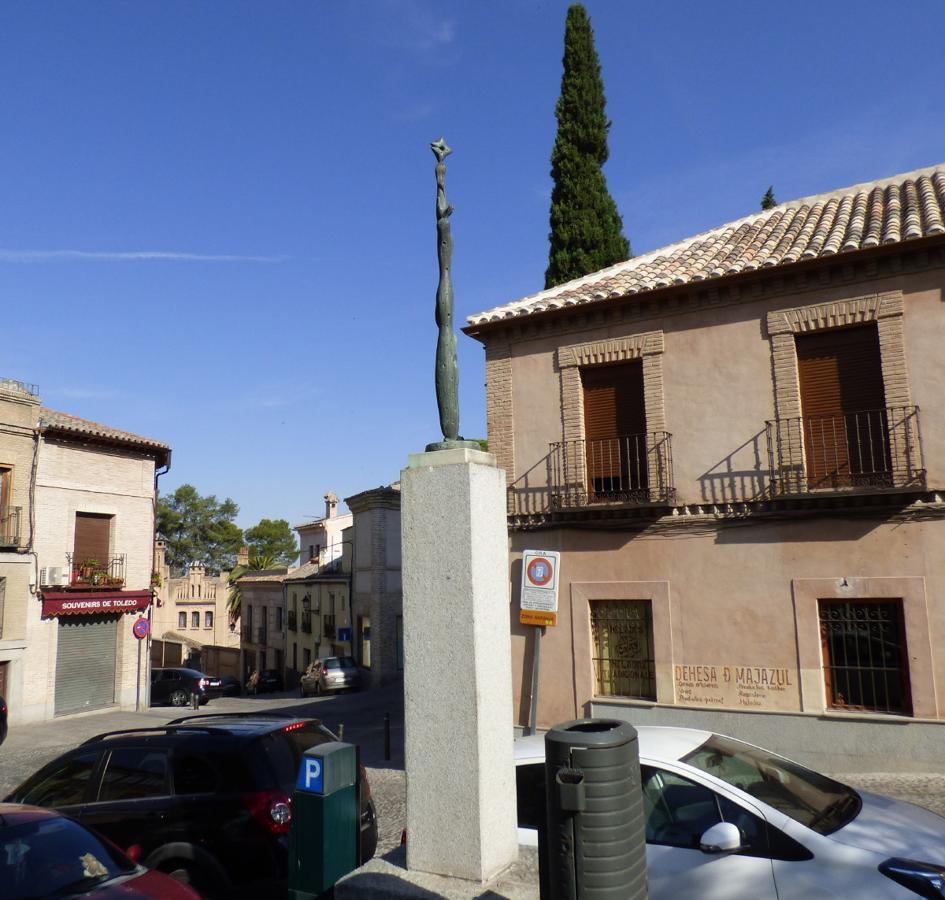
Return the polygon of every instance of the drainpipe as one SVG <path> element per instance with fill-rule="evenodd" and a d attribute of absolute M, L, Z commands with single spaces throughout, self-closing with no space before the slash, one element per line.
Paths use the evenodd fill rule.
<path fill-rule="evenodd" d="M 149 582 L 153 575 L 156 561 L 155 542 L 157 523 L 158 481 L 161 475 L 165 474 L 169 471 L 171 462 L 171 450 L 168 449 L 166 459 L 162 467 L 155 467 L 154 488 L 152 499 L 152 519 L 153 525 L 151 541 L 151 572 L 149 576 Z M 147 613 L 149 629 L 146 641 L 145 678 L 145 688 L 144 709 L 150 708 L 150 695 L 151 649 L 152 633 L 150 627 L 153 623 L 154 592 L 152 588 L 152 601 L 149 605 Z M 142 708 L 141 697 L 141 682 L 139 676 L 136 698 L 136 710 L 140 712 Z M 162 635 L 162 654 L 164 647 L 164 643 Z"/>

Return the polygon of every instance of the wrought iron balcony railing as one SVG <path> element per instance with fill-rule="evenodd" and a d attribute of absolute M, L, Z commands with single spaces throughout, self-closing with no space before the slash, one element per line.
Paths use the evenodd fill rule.
<path fill-rule="evenodd" d="M 652 432 L 595 440 L 582 439 L 551 443 L 549 457 L 549 480 L 552 509 L 564 509 L 606 504 L 671 504 L 675 497 L 670 433 Z"/>
<path fill-rule="evenodd" d="M 295 632 L 297 631 L 297 614 L 296 610 L 289 609 L 287 616 L 287 625 L 288 631 Z"/>
<path fill-rule="evenodd" d="M 325 639 L 332 639 L 336 637 L 335 617 L 326 615 L 323 620 L 323 631 Z"/>
<path fill-rule="evenodd" d="M 308 634 L 312 634 L 312 614 L 310 610 L 303 610 L 302 614 L 301 627 L 301 632 Z"/>
<path fill-rule="evenodd" d="M 918 407 L 908 406 L 823 416 L 805 416 L 767 421 L 766 430 L 772 496 L 837 491 L 885 491 L 899 489 L 925 489 L 925 480 L 919 424 Z"/>
<path fill-rule="evenodd" d="M 0 546 L 9 547 L 14 547 L 19 546 L 20 540 L 20 529 L 21 507 L 7 507 L 0 510 Z"/>
<path fill-rule="evenodd" d="M 261 645 L 267 644 L 267 628 L 264 626 L 256 626 L 254 630 L 254 642 Z"/>
<path fill-rule="evenodd" d="M 126 556 L 122 554 L 110 556 L 101 560 L 93 558 L 79 559 L 72 553 L 66 554 L 68 567 L 70 573 L 69 587 L 79 589 L 121 589 L 125 583 L 125 570 Z"/>
<path fill-rule="evenodd" d="M 244 642 L 251 642 L 252 634 L 252 626 L 244 623 L 241 627 L 241 640 Z"/>

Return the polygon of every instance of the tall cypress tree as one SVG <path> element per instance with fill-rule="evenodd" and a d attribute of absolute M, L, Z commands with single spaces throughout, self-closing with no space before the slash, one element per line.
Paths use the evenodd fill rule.
<path fill-rule="evenodd" d="M 776 206 L 777 204 L 773 190 L 773 186 L 769 186 L 761 201 L 761 209 L 764 211 L 768 210 Z"/>
<path fill-rule="evenodd" d="M 544 286 L 548 288 L 630 258 L 630 245 L 623 233 L 622 219 L 608 190 L 602 167 L 609 155 L 607 141 L 610 124 L 606 117 L 604 89 L 589 16 L 583 4 L 573 4 L 567 12 L 561 91 L 556 108 L 558 131 L 551 158 L 554 185 L 551 199 L 549 263 Z"/>

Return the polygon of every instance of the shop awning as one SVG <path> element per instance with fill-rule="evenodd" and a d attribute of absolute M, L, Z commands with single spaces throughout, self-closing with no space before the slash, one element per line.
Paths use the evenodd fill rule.
<path fill-rule="evenodd" d="M 125 613 L 145 610 L 151 603 L 152 595 L 150 590 L 140 591 L 42 592 L 42 617 L 72 615 L 92 615 Z"/>

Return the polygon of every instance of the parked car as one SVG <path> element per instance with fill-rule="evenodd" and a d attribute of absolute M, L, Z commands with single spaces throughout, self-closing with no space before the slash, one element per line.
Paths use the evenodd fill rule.
<path fill-rule="evenodd" d="M 348 655 L 344 657 L 331 657 L 315 660 L 306 670 L 300 678 L 300 696 L 318 695 L 335 690 L 355 690 L 361 688 L 361 674 L 354 659 Z"/>
<path fill-rule="evenodd" d="M 240 696 L 242 692 L 240 681 L 234 676 L 227 675 L 223 676 L 209 676 L 206 688 L 206 692 L 210 697 L 229 696 Z"/>
<path fill-rule="evenodd" d="M 112 898 L 170 900 L 199 900 L 199 895 L 190 888 L 161 872 L 149 870 L 133 861 L 114 846 L 79 823 L 54 811 L 26 805 L 0 803 L 0 892 L 6 900 L 33 900 L 41 897 L 70 898 Z"/>
<path fill-rule="evenodd" d="M 304 750 L 337 738 L 316 719 L 250 713 L 246 714 L 200 714 L 159 725 L 98 735 L 43 767 L 9 795 L 8 800 L 61 809 L 125 848 L 137 844 L 142 862 L 191 884 L 203 897 L 236 898 L 286 897 L 288 835 L 292 816 L 291 800 Z M 360 769 L 360 857 L 362 862 L 374 855 L 377 839 L 376 814 L 364 768 Z"/>
<path fill-rule="evenodd" d="M 6 702 L 4 698 L 0 695 L 0 745 L 4 742 L 8 732 L 8 726 L 7 722 L 8 710 Z"/>
<path fill-rule="evenodd" d="M 200 705 L 206 704 L 210 698 L 207 689 L 209 679 L 205 674 L 193 669 L 178 667 L 152 668 L 151 675 L 151 690 L 150 701 L 151 705 L 166 703 L 179 707 L 191 705 L 193 693 L 198 694 Z"/>
<path fill-rule="evenodd" d="M 859 897 L 872 899 L 945 896 L 945 819 L 915 805 L 856 790 L 766 750 L 719 734 L 692 729 L 638 726 L 638 737 L 646 832 L 650 900 L 689 898 L 728 900 L 820 900 Z M 520 842 L 537 845 L 537 826 L 544 814 L 544 737 L 538 734 L 515 741 Z"/>

